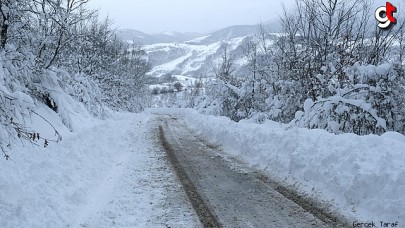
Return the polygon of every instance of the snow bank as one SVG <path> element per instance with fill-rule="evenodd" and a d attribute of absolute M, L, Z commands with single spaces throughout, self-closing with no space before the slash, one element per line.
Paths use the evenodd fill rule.
<path fill-rule="evenodd" d="M 64 127 L 56 113 L 48 112 L 44 109 L 37 110 L 54 123 L 56 128 L 65 136 L 62 142 L 55 144 L 51 143 L 49 147 L 45 148 L 29 145 L 15 147 L 10 154 L 12 161 L 0 158 L 0 227 L 70 227 L 80 215 L 81 208 L 85 207 L 89 198 L 108 173 L 111 168 L 121 162 L 121 158 L 127 154 L 139 150 L 129 142 L 137 143 L 135 136 L 145 134 L 150 116 L 143 114 L 117 114 L 107 121 L 101 121 L 96 119 L 80 120 L 75 123 L 82 123 L 81 129 L 74 133 L 70 133 L 68 129 L 61 129 Z M 33 120 L 33 124 L 40 124 L 39 121 Z"/>
<path fill-rule="evenodd" d="M 293 128 L 287 129 L 283 125 L 272 122 L 266 122 L 260 125 L 247 120 L 236 124 L 225 117 L 218 117 L 202 115 L 193 110 L 174 111 L 172 112 L 184 115 L 184 120 L 199 133 L 204 135 L 215 143 L 223 145 L 228 152 L 245 160 L 251 165 L 263 170 L 272 177 L 288 185 L 294 185 L 304 192 L 320 199 L 332 202 L 343 213 L 350 218 L 365 221 L 375 221 L 378 225 L 380 221 L 391 222 L 399 221 L 399 227 L 405 227 L 405 136 L 394 132 L 389 132 L 381 136 L 359 136 L 352 134 L 333 135 L 323 130 L 312 130 L 300 128 Z"/>

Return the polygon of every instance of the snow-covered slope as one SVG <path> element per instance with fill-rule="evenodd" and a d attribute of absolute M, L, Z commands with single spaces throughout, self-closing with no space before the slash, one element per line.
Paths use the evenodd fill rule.
<path fill-rule="evenodd" d="M 194 39 L 193 42 L 179 43 L 161 43 L 149 45 L 144 47 L 148 55 L 153 67 L 150 75 L 157 77 L 167 74 L 176 75 L 180 75 L 197 78 L 198 77 L 208 77 L 213 75 L 214 67 L 217 66 L 223 52 L 224 47 L 226 46 L 231 55 L 235 55 L 239 52 L 242 52 L 243 44 L 251 38 L 248 36 L 242 36 L 208 44 L 204 44 L 196 42 L 199 39 Z"/>

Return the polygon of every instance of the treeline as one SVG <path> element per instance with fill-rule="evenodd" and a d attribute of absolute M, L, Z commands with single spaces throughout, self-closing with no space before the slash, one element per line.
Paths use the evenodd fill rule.
<path fill-rule="evenodd" d="M 197 107 L 210 113 L 227 116 L 236 121 L 247 118 L 257 117 L 259 122 L 265 118 L 304 127 L 325 129 L 333 133 L 381 134 L 387 131 L 394 131 L 405 133 L 405 91 L 404 68 L 405 45 L 403 20 L 398 19 L 398 23 L 389 30 L 381 30 L 374 19 L 374 8 L 369 0 L 354 1 L 332 0 L 297 0 L 293 9 L 285 9 L 281 21 L 284 32 L 275 35 L 267 32 L 261 27 L 259 34 L 245 46 L 244 57 L 247 61 L 244 72 L 239 74 L 233 57 L 225 47 L 221 63 L 217 68 L 216 81 L 208 85 L 206 94 L 199 98 Z"/>
<path fill-rule="evenodd" d="M 33 131 L 25 127 L 25 120 L 27 116 L 36 115 L 35 107 L 39 102 L 45 104 L 59 115 L 66 126 L 71 128 L 71 120 L 69 114 L 75 103 L 80 102 L 92 115 L 103 118 L 109 109 L 117 110 L 140 111 L 145 104 L 148 92 L 144 85 L 146 74 L 150 67 L 145 51 L 137 46 L 131 46 L 116 37 L 112 24 L 109 20 L 99 21 L 97 12 L 86 8 L 87 0 L 0 0 L 0 146 L 5 156 L 9 146 L 11 138 L 20 138 L 35 141 L 41 140 L 48 141 Z"/>

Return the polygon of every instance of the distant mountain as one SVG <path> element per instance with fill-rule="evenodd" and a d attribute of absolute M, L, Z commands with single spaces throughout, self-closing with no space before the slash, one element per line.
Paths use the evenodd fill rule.
<path fill-rule="evenodd" d="M 120 29 L 122 30 L 117 30 L 117 34 L 121 39 L 125 41 L 130 42 L 145 44 L 151 44 L 159 41 L 154 37 L 148 34 L 144 33 L 143 32 L 131 29 Z"/>
<path fill-rule="evenodd" d="M 184 33 L 169 31 L 167 32 L 160 33 L 158 34 L 154 34 L 153 36 L 163 41 L 165 41 L 161 43 L 183 42 L 202 36 L 202 34 L 198 33 Z"/>
<path fill-rule="evenodd" d="M 205 45 L 223 41 L 225 41 L 240 37 L 247 36 L 251 36 L 259 33 L 260 28 L 258 24 L 256 25 L 237 25 L 228 27 L 206 34 L 202 37 L 196 38 L 197 39 L 187 41 L 188 44 L 205 44 Z M 281 26 L 279 22 L 275 20 L 262 23 L 264 29 L 269 32 L 274 33 L 281 32 Z"/>
<path fill-rule="evenodd" d="M 231 26 L 211 33 L 204 36 L 187 42 L 189 44 L 210 44 L 222 41 L 230 40 L 239 37 L 247 36 L 255 34 L 258 32 L 258 26 L 256 25 L 234 25 L 236 26 Z"/>
<path fill-rule="evenodd" d="M 218 66 L 225 47 L 226 46 L 230 55 L 234 57 L 235 64 L 240 72 L 246 69 L 243 67 L 246 63 L 244 56 L 244 48 L 248 42 L 252 40 L 259 31 L 259 25 L 235 25 L 206 34 L 167 32 L 151 35 L 133 30 L 120 30 L 123 38 L 128 41 L 135 40 L 140 43 L 145 45 L 144 49 L 147 53 L 150 61 L 153 67 L 149 75 L 156 77 L 161 77 L 166 75 L 185 76 L 183 77 L 196 78 L 202 77 L 204 78 L 211 77 L 215 75 L 214 69 Z M 271 39 L 281 30 L 277 28 L 278 24 L 268 22 L 263 24 L 265 30 L 276 34 L 267 38 Z"/>
<path fill-rule="evenodd" d="M 122 29 L 117 31 L 117 35 L 122 39 L 130 43 L 138 43 L 144 45 L 148 45 L 160 43 L 182 43 L 204 45 L 212 44 L 218 42 L 229 40 L 240 37 L 253 35 L 259 33 L 259 25 L 235 25 L 204 34 L 200 33 L 183 33 L 172 31 L 168 31 L 156 34 L 148 34 L 137 30 L 131 29 Z M 264 28 L 268 31 L 273 33 L 277 33 L 281 31 L 281 26 L 279 22 L 280 21 L 273 21 L 275 20 L 262 23 Z"/>
<path fill-rule="evenodd" d="M 202 35 L 203 34 L 195 33 L 189 33 L 169 32 L 165 32 L 157 34 L 149 34 L 139 31 L 131 29 L 122 29 L 117 31 L 117 35 L 122 39 L 130 43 L 138 43 L 144 45 L 148 45 L 158 43 L 166 43 L 185 42 L 185 41 L 193 39 Z"/>

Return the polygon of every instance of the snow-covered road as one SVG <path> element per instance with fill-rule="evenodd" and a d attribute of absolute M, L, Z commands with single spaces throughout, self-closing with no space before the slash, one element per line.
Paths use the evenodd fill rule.
<path fill-rule="evenodd" d="M 182 185 L 162 143 L 158 126 L 170 115 L 179 120 L 170 122 L 166 128 L 167 138 L 177 151 L 192 150 L 196 153 L 189 163 L 196 170 L 194 174 L 187 173 L 199 189 L 217 185 L 218 189 L 231 192 L 231 197 L 223 196 L 214 188 L 202 191 L 200 195 L 209 210 L 222 225 L 233 224 L 249 225 L 246 221 L 267 223 L 263 219 L 271 217 L 275 226 L 294 226 L 294 222 L 302 227 L 323 223 L 325 219 L 304 200 L 290 196 L 285 199 L 282 195 L 290 195 L 289 189 L 300 190 L 312 199 L 316 199 L 329 209 L 338 211 L 353 222 L 384 221 L 403 227 L 404 196 L 402 189 L 404 185 L 405 162 L 402 155 L 405 141 L 402 135 L 391 133 L 380 136 L 355 136 L 350 134 L 334 135 L 319 130 L 297 129 L 287 129 L 280 124 L 271 122 L 260 125 L 248 122 L 235 123 L 223 117 L 204 116 L 192 110 L 153 109 L 139 114 L 114 113 L 110 119 L 103 121 L 92 119 L 81 122 L 90 124 L 73 133 L 64 132 L 63 142 L 44 148 L 28 145 L 14 147 L 10 155 L 12 160 L 0 159 L 0 227 L 148 227 L 202 227 L 199 218 L 200 214 L 195 212 L 189 194 Z M 261 197 L 256 208 L 252 206 L 257 198 L 244 199 L 237 192 L 249 192 L 249 189 L 256 189 L 253 195 Z M 373 188 L 375 183 L 390 183 L 378 191 Z M 257 176 L 252 166 L 275 182 L 268 182 L 265 176 Z M 277 203 L 266 206 L 269 199 L 275 195 Z M 275 209 L 281 205 L 286 211 L 270 212 L 269 208 Z M 235 219 L 243 223 L 232 223 L 229 216 L 238 214 Z M 273 185 L 281 195 L 276 192 L 265 195 L 272 190 L 267 185 Z M 240 181 L 241 185 L 232 185 L 233 180 Z M 188 143 L 196 139 L 198 144 Z M 223 178 L 217 181 L 215 175 Z"/>
<path fill-rule="evenodd" d="M 94 193 L 90 196 L 90 200 L 84 208 L 79 213 L 80 218 L 73 227 L 92 227 L 96 228 L 109 227 L 198 227 L 199 223 L 190 203 L 188 202 L 184 192 L 171 167 L 167 160 L 166 154 L 159 145 L 159 140 L 157 136 L 156 124 L 151 121 L 137 123 L 134 128 L 128 132 L 131 136 L 127 142 L 129 149 L 116 161 L 114 166 L 108 171 L 108 175 L 97 187 Z"/>
<path fill-rule="evenodd" d="M 161 135 L 163 143 L 191 202 L 205 227 L 334 227 L 346 227 L 339 223 L 338 219 L 329 214 L 324 213 L 316 207 L 316 203 L 310 201 L 300 200 L 295 196 L 290 194 L 287 199 L 285 192 L 279 192 L 271 182 L 265 181 L 259 173 L 240 161 L 227 159 L 221 148 L 210 144 L 198 137 L 191 131 L 187 127 L 182 119 L 175 116 L 162 115 L 160 119 Z"/>

